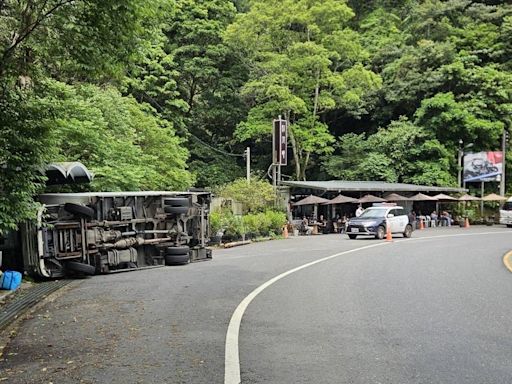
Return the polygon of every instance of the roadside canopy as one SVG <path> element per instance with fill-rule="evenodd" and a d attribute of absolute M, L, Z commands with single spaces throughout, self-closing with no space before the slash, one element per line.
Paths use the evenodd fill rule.
<path fill-rule="evenodd" d="M 400 195 L 396 193 L 392 193 L 385 196 L 383 197 L 388 201 L 392 202 L 397 201 L 409 201 L 410 199 L 410 198 Z"/>
<path fill-rule="evenodd" d="M 301 200 L 294 203 L 293 204 L 294 206 L 309 205 L 314 205 L 319 204 L 328 203 L 330 200 L 320 197 L 313 195 L 311 195 Z"/>
<path fill-rule="evenodd" d="M 411 197 L 410 200 L 415 201 L 438 201 L 438 199 L 432 196 L 429 196 L 422 193 L 417 193 L 417 194 Z"/>
<path fill-rule="evenodd" d="M 462 196 L 457 200 L 462 201 L 480 201 L 481 199 L 477 197 L 467 194 L 466 194 Z"/>
<path fill-rule="evenodd" d="M 353 203 L 357 203 L 359 202 L 358 199 L 346 196 L 339 194 L 341 195 L 339 195 L 325 203 L 323 204 L 338 204 Z"/>
<path fill-rule="evenodd" d="M 386 199 L 382 198 L 369 194 L 366 195 L 359 199 L 358 200 L 359 203 L 373 203 L 382 202 L 386 202 Z"/>
<path fill-rule="evenodd" d="M 504 201 L 508 198 L 500 195 L 494 194 L 496 193 L 492 193 L 490 194 L 485 196 L 480 200 L 487 201 Z"/>

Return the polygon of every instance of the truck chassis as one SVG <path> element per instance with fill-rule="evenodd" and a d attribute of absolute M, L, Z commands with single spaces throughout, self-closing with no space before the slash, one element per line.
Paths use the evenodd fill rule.
<path fill-rule="evenodd" d="M 210 192 L 153 192 L 113 192 L 45 194 L 38 196 L 42 206 L 38 213 L 37 223 L 27 223 L 21 230 L 24 267 L 29 274 L 46 278 L 55 278 L 76 274 L 108 273 L 147 267 L 180 264 L 211 259 L 211 251 L 205 247 L 209 236 L 209 211 L 211 196 Z"/>

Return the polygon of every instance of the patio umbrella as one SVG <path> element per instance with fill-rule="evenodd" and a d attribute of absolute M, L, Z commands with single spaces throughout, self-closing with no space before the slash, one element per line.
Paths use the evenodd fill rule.
<path fill-rule="evenodd" d="M 494 194 L 496 193 L 492 193 L 490 194 L 485 196 L 480 200 L 487 201 L 504 201 L 508 198 L 500 195 Z"/>
<path fill-rule="evenodd" d="M 434 196 L 432 196 L 438 200 L 451 201 L 457 201 L 458 199 L 448 195 L 440 193 Z"/>
<path fill-rule="evenodd" d="M 409 198 L 410 200 L 415 201 L 437 201 L 438 199 L 432 196 L 429 196 L 422 193 L 417 193 L 417 194 Z"/>
<path fill-rule="evenodd" d="M 462 196 L 457 200 L 462 201 L 479 201 L 482 199 L 468 194 L 466 194 Z"/>
<path fill-rule="evenodd" d="M 441 193 L 434 196 L 432 196 L 438 200 L 438 202 L 436 202 L 436 212 L 439 212 L 439 201 L 449 202 L 452 201 L 457 202 L 458 200 L 458 199 L 448 195 Z"/>
<path fill-rule="evenodd" d="M 324 198 L 313 195 L 311 195 L 293 204 L 295 206 L 310 205 L 314 205 L 313 216 L 315 221 L 318 213 L 318 204 L 322 204 L 328 202 L 329 202 L 329 200 Z"/>
<path fill-rule="evenodd" d="M 383 197 L 387 200 L 385 201 L 409 201 L 410 199 L 410 198 L 400 195 L 396 193 L 392 193 Z"/>
<path fill-rule="evenodd" d="M 339 194 L 341 195 L 339 195 L 325 203 L 323 204 L 338 204 L 353 203 L 357 203 L 359 202 L 358 199 L 346 196 Z"/>
<path fill-rule="evenodd" d="M 386 202 L 386 199 L 382 198 L 369 194 L 366 195 L 359 199 L 358 200 L 359 203 L 367 203 L 382 202 Z"/>
<path fill-rule="evenodd" d="M 293 203 L 294 206 L 308 205 L 312 205 L 325 203 L 329 202 L 329 200 L 324 198 L 313 195 L 311 195 L 297 202 Z"/>

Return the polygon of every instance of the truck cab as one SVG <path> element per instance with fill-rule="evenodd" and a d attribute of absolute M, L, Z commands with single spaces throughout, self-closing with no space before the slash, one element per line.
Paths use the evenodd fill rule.
<path fill-rule="evenodd" d="M 505 225 L 510 228 L 512 227 L 512 198 L 511 196 L 504 204 L 501 208 L 500 211 L 499 223 Z"/>

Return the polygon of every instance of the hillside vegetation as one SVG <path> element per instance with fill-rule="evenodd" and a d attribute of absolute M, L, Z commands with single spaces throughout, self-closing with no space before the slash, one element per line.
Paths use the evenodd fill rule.
<path fill-rule="evenodd" d="M 271 161 L 271 120 L 281 114 L 290 121 L 289 146 L 290 163 L 282 172 L 292 179 L 320 179 L 375 180 L 454 186 L 457 179 L 457 153 L 460 143 L 473 145 L 471 151 L 499 149 L 503 131 L 512 129 L 512 6 L 505 1 L 437 0 L 415 1 L 372 0 L 368 1 L 320 0 L 114 0 L 0 0 L 0 231 L 15 227 L 20 221 L 34 216 L 33 195 L 45 189 L 41 170 L 48 161 L 81 161 L 97 175 L 92 185 L 74 187 L 83 190 L 185 189 L 191 186 L 221 186 L 244 175 L 244 148 L 251 146 L 253 173 L 264 175 Z"/>

